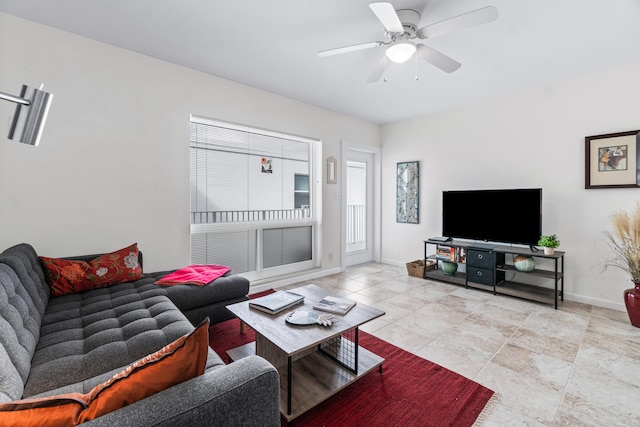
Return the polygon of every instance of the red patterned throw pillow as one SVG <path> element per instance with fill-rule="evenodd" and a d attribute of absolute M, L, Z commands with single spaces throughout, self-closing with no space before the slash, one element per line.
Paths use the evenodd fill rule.
<path fill-rule="evenodd" d="M 107 381 L 95 387 L 88 394 L 71 393 L 36 399 L 29 399 L 0 404 L 0 427 L 34 427 L 38 426 L 57 427 L 71 427 L 99 417 L 145 398 L 204 373 L 208 352 L 208 337 L 209 319 L 207 318 L 192 332 L 181 337 L 159 350 L 137 361 Z"/>
<path fill-rule="evenodd" d="M 139 279 L 142 275 L 142 268 L 138 260 L 138 251 L 137 242 L 127 247 L 114 252 L 102 255 L 88 262 L 56 258 L 40 257 L 43 264 L 52 295 L 57 296 L 82 292 Z"/>

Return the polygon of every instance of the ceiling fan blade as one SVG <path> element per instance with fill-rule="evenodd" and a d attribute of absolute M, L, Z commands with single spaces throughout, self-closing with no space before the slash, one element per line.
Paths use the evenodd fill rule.
<path fill-rule="evenodd" d="M 319 57 L 323 57 L 352 52 L 354 51 L 366 49 L 373 48 L 381 46 L 385 44 L 384 42 L 377 41 L 375 42 L 370 42 L 354 45 L 337 48 L 322 51 L 317 53 Z"/>
<path fill-rule="evenodd" d="M 461 67 L 461 63 L 460 63 L 436 50 L 428 46 L 421 44 L 420 43 L 417 47 L 416 55 L 427 62 L 448 73 L 452 73 Z"/>
<path fill-rule="evenodd" d="M 374 2 L 369 5 L 372 10 L 377 17 L 381 22 L 387 31 L 393 33 L 403 33 L 404 29 L 402 24 L 392 4 L 385 2 Z"/>
<path fill-rule="evenodd" d="M 386 66 L 386 58 L 384 54 L 374 68 L 374 69 L 367 80 L 367 83 L 374 83 L 378 81 L 384 73 Z"/>
<path fill-rule="evenodd" d="M 417 33 L 419 38 L 425 39 L 455 31 L 462 29 L 479 25 L 495 21 L 498 17 L 498 12 L 496 8 L 492 6 L 488 6 L 460 15 L 420 28 Z"/>

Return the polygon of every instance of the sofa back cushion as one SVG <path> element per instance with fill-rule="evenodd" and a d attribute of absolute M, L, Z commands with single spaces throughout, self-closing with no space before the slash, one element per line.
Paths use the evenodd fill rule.
<path fill-rule="evenodd" d="M 20 244 L 5 250 L 0 256 L 0 402 L 18 399 L 22 397 L 23 389 L 29 375 L 31 362 L 39 338 L 41 322 L 50 296 L 49 287 L 45 279 L 43 268 L 33 247 L 27 244 Z"/>

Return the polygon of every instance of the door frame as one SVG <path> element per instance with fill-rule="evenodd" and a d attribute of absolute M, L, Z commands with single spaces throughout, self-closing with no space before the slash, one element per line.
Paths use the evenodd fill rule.
<path fill-rule="evenodd" d="M 354 143 L 343 140 L 341 156 L 342 160 L 341 165 L 341 195 L 341 241 L 340 245 L 341 249 L 341 269 L 343 272 L 346 268 L 346 218 L 347 214 L 346 203 L 347 203 L 346 196 L 347 191 L 346 184 L 347 160 L 349 151 L 358 151 L 373 155 L 373 163 L 372 167 L 373 179 L 373 190 L 372 188 L 373 199 L 371 204 L 373 212 L 372 230 L 373 262 L 380 262 L 381 256 L 381 151 L 380 147 Z"/>

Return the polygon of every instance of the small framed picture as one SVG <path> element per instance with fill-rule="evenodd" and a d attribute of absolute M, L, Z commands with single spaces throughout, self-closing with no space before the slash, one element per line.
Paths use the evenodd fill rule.
<path fill-rule="evenodd" d="M 610 188 L 635 188 L 640 187 L 640 130 L 601 135 L 585 137 L 585 189 Z"/>
<path fill-rule="evenodd" d="M 273 173 L 272 162 L 272 158 L 262 157 L 261 162 L 261 172 L 264 173 Z"/>

